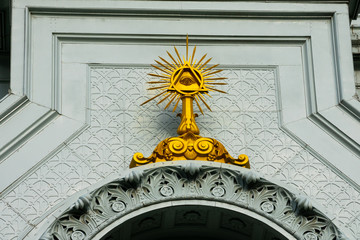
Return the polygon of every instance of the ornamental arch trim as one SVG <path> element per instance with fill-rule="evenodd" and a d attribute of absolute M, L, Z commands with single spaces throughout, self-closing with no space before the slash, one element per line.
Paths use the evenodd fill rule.
<path fill-rule="evenodd" d="M 347 239 L 338 229 L 327 216 L 314 206 L 309 199 L 279 184 L 268 180 L 249 169 L 226 164 L 195 161 L 177 161 L 173 162 L 158 163 L 131 169 L 122 176 L 80 197 L 71 206 L 52 222 L 40 239 L 45 240 L 61 240 L 66 239 L 79 240 L 96 238 L 111 230 L 111 226 L 116 227 L 118 223 L 122 222 L 134 215 L 153 210 L 162 205 L 166 207 L 177 205 L 181 205 L 187 201 L 193 203 L 197 200 L 201 205 L 211 207 L 223 205 L 230 206 L 238 212 L 251 212 L 260 219 L 266 219 L 278 226 L 282 232 L 286 232 L 298 239 L 305 240 L 332 240 Z"/>

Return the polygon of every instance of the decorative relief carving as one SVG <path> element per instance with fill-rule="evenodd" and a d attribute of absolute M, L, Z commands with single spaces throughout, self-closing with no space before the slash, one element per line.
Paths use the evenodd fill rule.
<path fill-rule="evenodd" d="M 217 197 L 221 197 L 225 195 L 225 189 L 223 187 L 219 186 L 215 186 L 215 187 L 211 189 L 211 192 L 213 196 Z"/>
<path fill-rule="evenodd" d="M 196 224 L 197 225 L 206 225 L 208 219 L 207 212 L 203 210 L 199 209 L 200 210 L 180 210 L 176 211 L 175 216 L 175 224 L 180 225 L 188 224 L 192 225 Z"/>
<path fill-rule="evenodd" d="M 270 201 L 266 201 L 264 202 L 260 205 L 261 209 L 262 210 L 267 213 L 271 213 L 273 212 L 275 208 L 274 204 Z"/>
<path fill-rule="evenodd" d="M 169 196 L 173 195 L 174 191 L 172 187 L 165 185 L 161 187 L 160 190 L 161 195 L 165 197 L 169 197 Z"/>
<path fill-rule="evenodd" d="M 29 228 L 29 224 L 18 214 L 12 210 L 10 206 L 1 200 L 0 201 L 0 239 L 15 239 L 17 238 L 13 236 L 16 236 L 22 231 Z"/>
<path fill-rule="evenodd" d="M 115 212 L 119 212 L 124 211 L 126 207 L 125 203 L 119 200 L 114 202 L 113 202 L 111 207 Z"/>
<path fill-rule="evenodd" d="M 174 115 L 163 111 L 158 105 L 148 105 L 144 111 L 138 104 L 145 102 L 147 93 L 145 84 L 149 68 L 111 67 L 101 66 L 91 68 L 90 75 L 91 100 L 90 107 L 90 127 L 64 146 L 58 153 L 48 159 L 13 188 L 6 192 L 2 197 L 3 202 L 6 202 L 8 211 L 15 214 L 0 215 L 0 224 L 0 239 L 15 239 L 31 230 L 30 225 L 35 225 L 45 217 L 47 212 L 70 195 L 95 183 L 109 175 L 128 168 L 131 156 L 140 148 L 146 156 L 150 155 L 157 143 L 164 139 L 175 135 L 180 120 Z M 278 111 L 276 105 L 275 74 L 273 69 L 261 68 L 237 68 L 225 70 L 222 75 L 227 78 L 226 95 L 214 93 L 209 102 L 214 113 L 206 112 L 209 118 L 198 117 L 197 123 L 204 136 L 214 136 L 225 144 L 230 155 L 235 156 L 236 153 L 243 152 L 252 160 L 252 169 L 267 176 L 271 176 L 301 191 L 322 205 L 327 212 L 335 217 L 335 223 L 349 230 L 355 239 L 360 239 L 360 193 L 293 140 L 278 127 Z M 188 191 L 193 195 L 197 194 L 198 189 L 190 183 Z M 185 174 L 197 176 L 196 164 L 193 169 Z"/>
<path fill-rule="evenodd" d="M 245 223 L 243 220 L 237 217 L 224 215 L 222 217 L 222 228 L 229 229 L 233 231 L 240 232 L 247 234 L 249 234 L 251 231 L 252 230 L 248 228 L 250 224 Z"/>
<path fill-rule="evenodd" d="M 134 233 L 138 233 L 146 231 L 152 229 L 160 228 L 161 225 L 162 215 L 158 213 L 155 213 L 151 215 L 153 216 L 146 217 L 136 222 L 135 223 L 136 228 L 132 228 L 131 232 Z"/>
<path fill-rule="evenodd" d="M 81 231 L 77 231 L 79 230 L 75 231 L 71 234 L 71 240 L 83 240 L 85 238 L 85 234 Z"/>
<path fill-rule="evenodd" d="M 121 178 L 102 187 L 90 193 L 91 199 L 89 209 L 80 213 L 74 205 L 54 222 L 43 236 L 43 240 L 57 239 L 55 240 L 76 239 L 90 238 L 112 222 L 136 209 L 145 205 L 171 200 L 193 199 L 194 195 L 188 188 L 195 187 L 195 195 L 202 199 L 213 199 L 215 195 L 221 201 L 240 207 L 249 209 L 268 218 L 294 234 L 299 239 L 335 240 L 340 238 L 337 228 L 322 214 L 316 208 L 310 208 L 303 214 L 296 213 L 292 208 L 293 202 L 300 202 L 298 198 L 283 188 L 261 178 L 250 188 L 245 189 L 241 180 L 252 173 L 248 171 L 223 169 L 217 167 L 203 166 L 199 168 L 199 174 L 194 178 L 190 178 L 183 166 L 172 165 L 145 170 L 137 188 L 132 187 L 125 178 Z M 199 223 L 204 222 L 204 216 L 199 212 L 194 211 L 183 213 L 180 221 Z M 146 229 L 158 226 L 156 218 L 148 218 L 139 223 L 139 227 Z M 111 211 L 112 206 L 119 201 L 128 207 L 122 211 Z M 235 228 L 242 228 L 247 225 L 234 219 L 230 219 Z"/>
<path fill-rule="evenodd" d="M 145 157 L 139 152 L 134 154 L 130 167 L 138 166 L 155 162 L 167 161 L 184 160 L 186 159 L 191 160 L 196 160 L 222 162 L 245 167 L 249 167 L 249 158 L 244 154 L 240 154 L 238 158 L 234 159 L 220 142 L 212 138 L 206 138 L 189 132 L 180 136 L 168 138 L 160 142 L 149 157 Z"/>

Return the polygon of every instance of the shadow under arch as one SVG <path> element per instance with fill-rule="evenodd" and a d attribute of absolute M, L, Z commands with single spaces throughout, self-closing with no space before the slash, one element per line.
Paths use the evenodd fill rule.
<path fill-rule="evenodd" d="M 276 240 L 295 240 L 295 237 L 275 223 L 258 214 L 243 208 L 236 207 L 227 203 L 209 201 L 192 199 L 193 200 L 183 200 L 160 203 L 145 207 L 137 210 L 115 221 L 97 234 L 91 239 L 98 240 L 113 240 L 117 239 L 126 240 L 166 240 L 170 239 L 175 240 L 185 239 L 190 240 L 215 240 L 230 239 L 255 240 L 259 239 Z"/>

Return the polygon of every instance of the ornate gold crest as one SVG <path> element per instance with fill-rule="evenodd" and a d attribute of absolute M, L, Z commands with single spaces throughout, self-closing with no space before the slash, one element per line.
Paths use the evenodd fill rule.
<path fill-rule="evenodd" d="M 155 60 L 158 65 L 151 65 L 157 70 L 162 73 L 149 73 L 150 76 L 159 78 L 159 80 L 147 82 L 150 84 L 158 84 L 158 86 L 149 88 L 149 90 L 162 90 L 159 94 L 141 104 L 145 104 L 161 96 L 163 97 L 158 104 L 168 99 L 169 100 L 165 108 L 166 110 L 174 100 L 175 104 L 173 111 L 175 111 L 181 99 L 182 105 L 181 122 L 176 132 L 181 136 L 168 138 L 160 142 L 151 155 L 146 158 L 140 153 L 135 153 L 129 167 L 133 167 L 150 163 L 166 161 L 183 160 L 194 160 L 213 161 L 238 165 L 243 167 L 250 168 L 248 157 L 242 153 L 237 159 L 232 158 L 223 145 L 218 141 L 212 138 L 206 138 L 199 136 L 200 131 L 195 121 L 196 114 L 194 114 L 193 107 L 193 101 L 194 99 L 201 113 L 204 114 L 200 105 L 201 101 L 211 112 L 210 106 L 206 102 L 205 96 L 210 96 L 208 92 L 215 91 L 226 93 L 217 89 L 213 86 L 227 84 L 219 81 L 227 79 L 223 77 L 216 77 L 215 75 L 223 70 L 214 70 L 219 64 L 207 67 L 212 58 L 206 59 L 207 54 L 201 57 L 199 61 L 195 60 L 196 45 L 190 57 L 188 54 L 188 36 L 186 39 L 186 57 L 181 58 L 176 46 L 174 49 L 177 57 L 174 58 L 167 50 L 167 53 L 171 60 L 168 61 L 161 57 L 159 57 L 162 62 Z"/>

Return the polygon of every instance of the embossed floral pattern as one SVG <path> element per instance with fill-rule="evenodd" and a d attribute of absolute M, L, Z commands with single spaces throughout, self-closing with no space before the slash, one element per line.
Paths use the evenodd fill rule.
<path fill-rule="evenodd" d="M 161 106 L 154 104 L 138 106 L 153 95 L 146 90 L 149 68 L 114 67 L 100 66 L 91 68 L 90 77 L 91 99 L 90 110 L 90 126 L 71 141 L 66 143 L 55 155 L 45 160 L 42 165 L 31 172 L 18 184 L 1 197 L 11 214 L 0 216 L 0 227 L 0 239 L 12 239 L 25 234 L 32 228 L 23 226 L 36 225 L 57 204 L 76 192 L 97 182 L 110 174 L 127 169 L 132 156 L 136 152 L 140 151 L 146 156 L 150 155 L 157 143 L 166 138 L 177 135 L 176 130 L 180 121 L 171 110 L 163 111 Z M 222 89 L 229 93 L 225 95 L 214 93 L 208 101 L 214 112 L 205 111 L 206 117 L 198 116 L 197 121 L 202 136 L 215 138 L 222 142 L 232 157 L 242 153 L 249 155 L 251 168 L 267 176 L 271 176 L 280 180 L 307 194 L 335 217 L 335 223 L 349 229 L 355 238 L 360 238 L 360 193 L 286 134 L 279 128 L 278 113 L 276 102 L 275 68 L 228 68 L 222 74 L 228 78 L 227 83 Z"/>
<path fill-rule="evenodd" d="M 138 186 L 134 188 L 128 185 L 126 178 L 120 178 L 93 191 L 90 195 L 92 199 L 89 208 L 80 212 L 72 206 L 56 220 L 43 235 L 41 240 L 51 240 L 56 239 L 60 240 L 73 239 L 82 239 L 86 237 L 90 239 L 110 223 L 140 207 L 165 201 L 171 201 L 190 199 L 196 197 L 229 203 L 234 206 L 250 209 L 255 212 L 268 218 L 294 234 L 298 239 L 313 240 L 335 240 L 340 238 L 340 233 L 330 220 L 324 216 L 315 208 L 307 207 L 305 211 L 294 212 L 292 206 L 294 202 L 299 202 L 298 198 L 286 190 L 262 178 L 258 178 L 254 185 L 245 187 L 246 182 L 240 179 L 249 179 L 248 175 L 253 175 L 246 169 L 232 167 L 231 169 L 207 166 L 205 161 L 194 179 L 187 174 L 189 166 L 173 165 L 144 170 Z M 114 203 L 114 197 L 129 207 L 122 213 L 113 209 Z M 201 214 L 196 212 L 191 212 L 186 215 L 187 221 L 197 222 L 205 220 L 200 218 Z M 188 190 L 195 187 L 194 193 Z"/>

